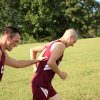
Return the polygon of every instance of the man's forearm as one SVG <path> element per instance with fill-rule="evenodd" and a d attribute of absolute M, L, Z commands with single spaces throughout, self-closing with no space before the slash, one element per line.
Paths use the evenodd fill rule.
<path fill-rule="evenodd" d="M 11 65 L 12 67 L 17 68 L 22 68 L 27 67 L 40 61 L 38 60 L 18 60 L 13 64 Z"/>

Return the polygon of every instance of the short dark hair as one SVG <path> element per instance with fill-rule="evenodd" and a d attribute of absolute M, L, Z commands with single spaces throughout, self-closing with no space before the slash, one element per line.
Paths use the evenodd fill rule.
<path fill-rule="evenodd" d="M 21 32 L 16 28 L 12 26 L 7 26 L 9 27 L 5 27 L 2 31 L 3 36 L 5 32 L 8 34 L 10 34 L 11 37 L 13 37 L 17 34 L 16 33 L 20 35 L 21 37 Z"/>

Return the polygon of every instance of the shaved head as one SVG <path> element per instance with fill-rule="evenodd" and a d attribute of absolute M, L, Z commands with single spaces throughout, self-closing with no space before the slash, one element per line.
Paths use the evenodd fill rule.
<path fill-rule="evenodd" d="M 67 30 L 66 30 L 62 37 L 60 39 L 65 45 L 67 47 L 75 45 L 74 44 L 74 42 L 75 44 L 78 38 L 78 32 L 74 29 L 69 29 Z"/>
<path fill-rule="evenodd" d="M 78 34 L 76 30 L 74 29 L 69 29 L 67 30 L 66 30 L 63 36 L 64 38 L 68 38 L 72 36 L 77 40 L 78 38 Z"/>

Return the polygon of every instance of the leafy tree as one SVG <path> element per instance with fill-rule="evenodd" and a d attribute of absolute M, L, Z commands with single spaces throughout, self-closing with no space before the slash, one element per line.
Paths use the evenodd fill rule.
<path fill-rule="evenodd" d="M 63 34 L 66 29 L 71 28 L 75 28 L 79 32 L 81 37 L 86 37 L 91 36 L 93 37 L 98 35 L 97 32 L 99 32 L 100 24 L 100 3 L 95 1 L 96 0 L 1 0 L 0 3 L 0 27 L 9 26 L 7 25 L 12 25 L 20 28 L 23 34 L 22 35 L 23 40 L 27 41 L 27 39 L 31 41 L 33 37 L 35 39 L 39 42 L 44 40 L 44 38 L 49 40 L 58 38 Z M 1 27 L 0 29 L 1 31 Z"/>

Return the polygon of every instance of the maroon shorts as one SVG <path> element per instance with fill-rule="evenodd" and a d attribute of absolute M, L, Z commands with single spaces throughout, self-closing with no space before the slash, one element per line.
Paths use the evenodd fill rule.
<path fill-rule="evenodd" d="M 47 88 L 40 87 L 33 85 L 32 85 L 33 99 L 34 100 L 49 100 L 50 97 L 52 97 L 58 93 L 54 90 L 54 89 L 50 83 Z"/>

